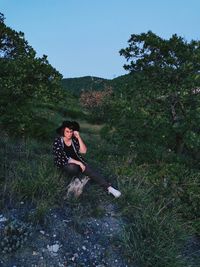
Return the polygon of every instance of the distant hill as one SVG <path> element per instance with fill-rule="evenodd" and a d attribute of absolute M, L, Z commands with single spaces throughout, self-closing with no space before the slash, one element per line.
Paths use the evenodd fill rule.
<path fill-rule="evenodd" d="M 84 76 L 86 77 L 72 78 L 64 78 L 62 81 L 63 87 L 68 90 L 69 90 L 76 95 L 78 95 L 83 91 L 95 91 L 104 90 L 106 87 L 111 86 L 111 80 L 106 79 L 97 77 L 89 76 Z"/>
<path fill-rule="evenodd" d="M 62 80 L 62 84 L 64 88 L 70 91 L 74 94 L 78 96 L 83 91 L 96 91 L 103 90 L 107 87 L 112 87 L 114 91 L 118 89 L 116 88 L 121 88 L 129 84 L 131 84 L 132 79 L 133 81 L 133 76 L 128 74 L 127 75 L 123 75 L 115 78 L 111 80 L 92 76 L 88 76 L 75 78 L 65 78 Z"/>
<path fill-rule="evenodd" d="M 123 88 L 132 84 L 133 84 L 134 76 L 130 74 L 125 74 L 127 75 L 124 75 L 117 77 L 112 80 L 111 81 L 111 85 L 116 91 L 119 88 Z"/>

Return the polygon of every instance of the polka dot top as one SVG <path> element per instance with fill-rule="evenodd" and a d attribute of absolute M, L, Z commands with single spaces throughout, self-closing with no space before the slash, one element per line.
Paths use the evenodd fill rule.
<path fill-rule="evenodd" d="M 53 149 L 54 163 L 58 168 L 62 168 L 66 166 L 68 164 L 68 160 L 71 158 L 66 154 L 64 147 L 64 142 L 63 137 L 56 137 L 53 143 Z M 85 162 L 81 155 L 79 153 L 80 146 L 77 138 L 72 138 L 72 146 L 74 150 L 75 153 L 80 160 L 81 161 L 84 163 Z"/>

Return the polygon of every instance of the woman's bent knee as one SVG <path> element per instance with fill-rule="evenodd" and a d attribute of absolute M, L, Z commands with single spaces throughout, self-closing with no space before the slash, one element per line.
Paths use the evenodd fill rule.
<path fill-rule="evenodd" d="M 73 176 L 74 175 L 78 175 L 80 172 L 80 168 L 77 164 L 71 163 L 69 164 L 67 164 L 64 169 L 68 174 Z"/>

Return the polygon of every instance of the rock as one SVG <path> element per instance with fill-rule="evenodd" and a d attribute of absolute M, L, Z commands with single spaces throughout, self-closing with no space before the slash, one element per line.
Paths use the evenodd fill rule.
<path fill-rule="evenodd" d="M 40 231 L 40 232 L 43 236 L 45 233 L 45 231 L 41 230 Z"/>
<path fill-rule="evenodd" d="M 0 215 L 0 222 L 4 222 L 8 220 L 2 215 Z"/>
<path fill-rule="evenodd" d="M 48 251 L 49 249 L 49 252 L 57 253 L 59 249 L 60 246 L 57 244 L 56 244 L 49 246 L 48 244 L 47 247 Z"/>
<path fill-rule="evenodd" d="M 71 259 L 73 262 L 74 262 L 77 257 L 78 259 L 78 254 L 76 252 Z"/>
<path fill-rule="evenodd" d="M 79 197 L 82 194 L 83 190 L 84 187 L 89 180 L 90 178 L 86 176 L 82 179 L 76 178 L 70 182 L 70 183 L 67 188 L 67 193 L 65 197 L 63 198 L 65 199 L 69 198 L 72 195 L 74 195 L 75 198 Z"/>

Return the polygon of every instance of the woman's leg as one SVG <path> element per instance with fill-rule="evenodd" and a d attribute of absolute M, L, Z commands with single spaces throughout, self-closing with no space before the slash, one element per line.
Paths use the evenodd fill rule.
<path fill-rule="evenodd" d="M 81 173 L 81 169 L 80 168 L 77 164 L 71 163 L 70 163 L 66 165 L 63 169 L 68 175 L 72 177 L 75 176 L 79 175 Z"/>
<path fill-rule="evenodd" d="M 88 176 L 92 179 L 94 180 L 100 185 L 106 189 L 108 189 L 108 188 L 110 185 L 100 173 L 93 169 L 90 165 L 86 165 L 85 172 L 84 170 L 83 174 Z"/>
<path fill-rule="evenodd" d="M 105 179 L 100 173 L 95 170 L 90 166 L 89 165 L 85 165 L 86 167 L 84 172 L 83 173 L 83 174 L 88 176 L 95 181 L 100 185 L 106 190 L 108 190 L 108 192 L 112 194 L 116 197 L 119 197 L 121 194 L 121 192 L 112 187 Z M 76 176 L 80 174 L 81 172 L 81 168 L 76 164 L 71 163 L 64 167 L 64 171 L 66 171 L 68 175 L 72 176 Z"/>

